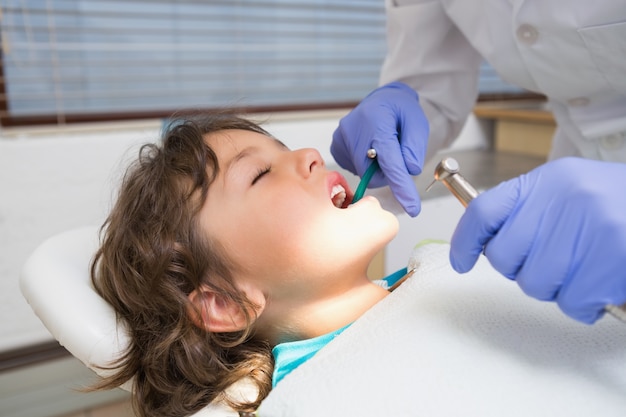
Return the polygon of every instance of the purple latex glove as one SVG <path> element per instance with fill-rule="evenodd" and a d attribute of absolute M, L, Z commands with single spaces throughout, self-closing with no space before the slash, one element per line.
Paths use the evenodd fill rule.
<path fill-rule="evenodd" d="M 331 153 L 340 166 L 361 177 L 372 162 L 367 156 L 368 149 L 372 148 L 376 150 L 380 170 L 373 176 L 369 186 L 374 188 L 389 185 L 395 197 L 409 215 L 417 216 L 421 209 L 421 202 L 412 175 L 419 175 L 422 171 L 427 145 L 429 130 L 428 122 L 420 105 L 417 93 L 409 86 L 400 82 L 392 82 L 373 91 L 354 109 L 340 121 L 339 126 L 334 132 L 331 147 Z"/>
<path fill-rule="evenodd" d="M 612 163 L 573 158 L 564 158 L 543 165 L 526 174 L 503 183 L 481 194 L 470 203 L 455 230 L 451 243 L 450 262 L 457 272 L 466 272 L 473 267 L 482 251 L 495 269 L 507 277 L 516 281 L 525 293 L 540 300 L 555 301 L 563 312 L 576 320 L 590 324 L 602 317 L 606 304 L 620 305 L 626 302 L 626 164 Z"/>

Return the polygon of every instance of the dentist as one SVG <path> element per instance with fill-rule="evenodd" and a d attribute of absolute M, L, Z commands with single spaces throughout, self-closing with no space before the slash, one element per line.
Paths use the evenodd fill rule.
<path fill-rule="evenodd" d="M 420 174 L 425 161 L 456 138 L 477 100 L 480 61 L 485 60 L 508 82 L 546 96 L 557 123 L 548 164 L 482 193 L 469 206 L 452 237 L 450 258 L 453 267 L 461 273 L 470 270 L 482 252 L 499 272 L 513 280 L 529 295 L 539 299 L 555 301 L 566 315 L 585 323 L 593 323 L 604 315 L 604 306 L 626 304 L 626 104 L 626 5 L 623 0 L 569 1 L 565 6 L 561 0 L 387 0 L 388 52 L 381 73 L 381 85 L 340 121 L 331 145 L 332 155 L 341 166 L 362 177 L 369 164 L 367 149 L 375 148 L 381 170 L 369 183 L 373 186 L 387 185 L 410 216 L 418 216 L 421 201 L 411 176 Z"/>

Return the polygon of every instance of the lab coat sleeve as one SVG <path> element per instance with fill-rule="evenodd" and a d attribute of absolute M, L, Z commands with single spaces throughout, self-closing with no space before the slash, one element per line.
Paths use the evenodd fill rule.
<path fill-rule="evenodd" d="M 460 132 L 477 99 L 479 70 L 482 58 L 448 17 L 439 0 L 386 0 L 387 18 L 387 34 L 388 50 L 383 66 L 380 79 L 381 85 L 394 81 L 401 81 L 409 85 L 418 92 L 421 104 L 430 124 L 430 133 L 426 159 L 431 159 L 437 151 L 450 145 Z"/>

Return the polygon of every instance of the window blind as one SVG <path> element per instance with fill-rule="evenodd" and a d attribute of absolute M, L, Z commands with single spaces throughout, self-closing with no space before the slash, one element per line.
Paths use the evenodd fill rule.
<path fill-rule="evenodd" d="M 60 120 L 70 114 L 85 114 L 163 111 L 189 107 L 254 106 L 291 105 L 354 101 L 375 87 L 385 48 L 383 2 L 378 0 L 346 1 L 247 1 L 49 0 L 16 0 L 4 2 L 3 15 L 4 75 L 8 112 L 12 116 L 53 115 Z"/>
<path fill-rule="evenodd" d="M 101 118 L 132 118 L 165 115 L 182 108 L 212 108 L 230 106 L 249 108 L 288 108 L 326 106 L 357 102 L 376 86 L 386 47 L 384 2 L 380 0 L 172 0 L 4 0 L 2 6 L 2 99 L 1 117 L 4 125 L 43 122 L 64 123 L 73 119 L 94 120 Z M 503 89 L 501 85 L 489 75 L 489 89 Z"/>

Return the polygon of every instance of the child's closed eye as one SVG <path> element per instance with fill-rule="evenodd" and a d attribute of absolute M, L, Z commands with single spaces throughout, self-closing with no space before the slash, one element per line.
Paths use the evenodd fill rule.
<path fill-rule="evenodd" d="M 264 167 L 259 169 L 256 173 L 252 181 L 251 185 L 255 185 L 262 177 L 271 172 L 271 167 L 272 166 L 268 165 Z"/>

